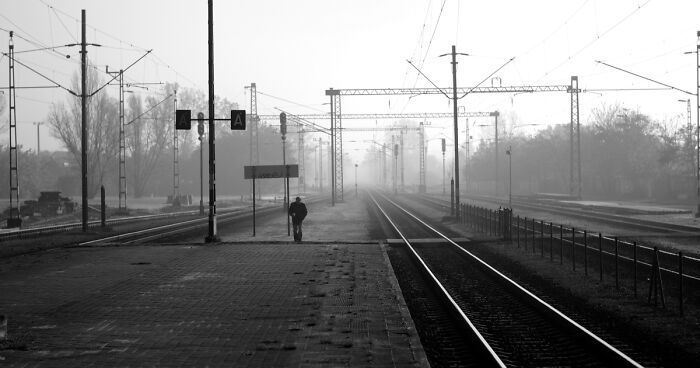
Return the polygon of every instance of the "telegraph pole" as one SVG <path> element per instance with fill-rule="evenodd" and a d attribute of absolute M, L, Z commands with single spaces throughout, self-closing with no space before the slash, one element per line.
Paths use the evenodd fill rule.
<path fill-rule="evenodd" d="M 81 11 L 81 115 L 81 178 L 82 194 L 81 198 L 82 216 L 82 232 L 88 232 L 88 194 L 87 159 L 87 105 L 86 76 L 87 62 L 86 58 L 87 54 L 86 45 L 86 13 L 84 8 Z"/>
<path fill-rule="evenodd" d="M 458 139 L 458 118 L 457 95 L 457 76 L 456 46 L 452 44 L 452 61 L 453 83 L 453 103 L 454 125 L 454 148 L 455 152 L 454 159 L 454 173 L 455 183 L 454 187 L 455 197 L 455 208 L 459 208 L 460 198 L 460 193 L 459 184 L 460 180 L 459 169 L 459 161 L 458 152 L 459 148 Z M 459 220 L 459 211 L 455 211 L 455 216 Z"/>
<path fill-rule="evenodd" d="M 208 0 L 208 67 L 209 71 L 208 75 L 209 95 L 208 107 L 209 107 L 209 165 L 209 211 L 208 234 L 204 241 L 208 243 L 221 241 L 217 235 L 216 202 L 215 179 L 215 151 L 214 102 L 214 65 L 213 10 L 213 0 Z"/>

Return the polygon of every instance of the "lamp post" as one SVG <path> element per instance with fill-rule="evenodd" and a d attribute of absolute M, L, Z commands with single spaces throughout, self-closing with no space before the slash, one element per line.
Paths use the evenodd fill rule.
<path fill-rule="evenodd" d="M 509 196 L 508 207 L 512 209 L 512 151 L 511 146 L 508 146 L 507 150 L 506 151 L 506 155 L 508 156 L 509 162 Z"/>
<path fill-rule="evenodd" d="M 357 176 L 357 172 L 358 164 L 356 164 L 354 165 L 355 169 L 355 192 L 356 198 L 358 195 L 358 189 Z"/>

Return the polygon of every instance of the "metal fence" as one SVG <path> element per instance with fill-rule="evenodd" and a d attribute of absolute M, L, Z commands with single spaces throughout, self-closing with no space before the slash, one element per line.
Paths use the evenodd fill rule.
<path fill-rule="evenodd" d="M 589 233 L 588 231 L 527 217 L 513 216 L 511 209 L 501 208 L 496 210 L 467 204 L 460 204 L 460 221 L 472 230 L 509 241 L 515 246 L 544 258 L 549 258 L 550 262 L 569 265 L 573 271 L 582 272 L 587 276 L 596 277 L 601 283 L 606 278 L 614 278 L 615 290 L 627 289 L 631 291 L 636 298 L 644 292 L 648 302 L 665 307 L 670 303 L 676 304 L 680 315 L 684 315 L 684 305 L 689 302 L 699 305 L 700 298 L 700 259 L 685 255 L 681 252 L 674 253 L 634 242 L 624 241 L 615 236 L 606 236 L 601 233 Z"/>

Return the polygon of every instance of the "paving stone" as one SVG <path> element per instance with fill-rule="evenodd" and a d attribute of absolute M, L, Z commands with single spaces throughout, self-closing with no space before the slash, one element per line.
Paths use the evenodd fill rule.
<path fill-rule="evenodd" d="M 285 244 L 260 242 L 195 246 L 188 245 L 69 249 L 0 261 L 0 313 L 9 315 L 9 334 L 26 339 L 28 350 L 0 350 L 3 366 L 13 367 L 36 366 L 64 367 L 91 366 L 219 366 L 294 367 L 347 366 L 408 367 L 428 365 L 379 244 Z"/>

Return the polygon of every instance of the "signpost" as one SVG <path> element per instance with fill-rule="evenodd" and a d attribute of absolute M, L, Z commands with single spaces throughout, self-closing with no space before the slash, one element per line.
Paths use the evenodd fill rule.
<path fill-rule="evenodd" d="M 231 110 L 231 115 L 230 119 L 213 118 L 213 103 L 210 98 L 213 97 L 213 71 L 211 41 L 211 0 L 210 1 L 210 15 L 210 97 L 209 136 L 209 204 L 210 202 L 208 235 L 205 239 L 206 243 L 219 241 L 217 234 L 216 220 L 215 191 L 215 160 L 214 137 L 214 121 L 230 121 L 231 130 L 245 130 L 246 126 L 245 115 L 245 110 Z M 203 213 L 203 192 L 202 175 L 202 136 L 204 131 L 203 122 L 205 118 L 203 113 L 198 113 L 197 117 L 198 123 L 198 129 L 200 144 L 200 213 Z M 176 110 L 175 121 L 175 128 L 178 130 L 191 130 L 191 110 Z"/>
<path fill-rule="evenodd" d="M 289 189 L 289 177 L 298 177 L 298 165 L 294 165 L 268 165 L 248 166 L 244 166 L 244 178 L 253 180 L 252 186 L 253 190 L 253 236 L 256 236 L 256 222 L 255 211 L 256 207 L 255 198 L 256 195 L 255 190 L 255 179 L 262 179 L 285 178 L 285 188 Z M 290 233 L 289 216 L 287 216 L 287 224 L 288 236 Z"/>

